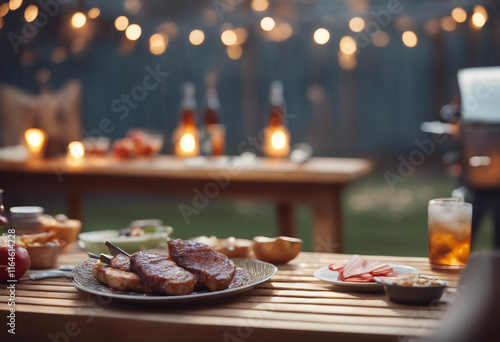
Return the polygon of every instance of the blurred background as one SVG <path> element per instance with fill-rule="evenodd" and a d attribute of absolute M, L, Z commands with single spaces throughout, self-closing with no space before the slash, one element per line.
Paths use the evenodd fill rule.
<path fill-rule="evenodd" d="M 83 138 L 104 133 L 114 140 L 123 137 L 129 129 L 138 127 L 160 131 L 166 138 L 162 153 L 172 153 L 172 134 L 178 123 L 182 84 L 187 81 L 194 83 L 198 108 L 206 101 L 207 84 L 215 84 L 221 106 L 221 122 L 227 126 L 226 153 L 232 155 L 243 153 L 241 143 L 264 128 L 268 115 L 270 83 L 275 80 L 282 80 L 292 143 L 306 142 L 312 146 L 315 156 L 370 158 L 376 164 L 372 174 L 352 185 L 344 195 L 346 252 L 368 254 L 427 255 L 427 201 L 431 198 L 448 196 L 459 184 L 456 174 L 450 173 L 442 161 L 444 154 L 457 148 L 452 137 L 436 145 L 436 149 L 403 181 L 392 185 L 387 179 L 388 172 L 396 174 L 400 162 L 419 146 L 415 143 L 430 138 L 420 130 L 420 123 L 438 119 L 441 107 L 458 99 L 457 72 L 460 68 L 497 65 L 500 60 L 500 38 L 499 3 L 495 1 L 367 0 L 221 0 L 199 1 L 121 0 L 95 1 L 50 0 L 46 1 L 13 0 L 0 2 L 0 82 L 4 87 L 0 108 L 15 108 L 38 94 L 60 94 L 57 101 L 69 103 L 81 121 Z M 203 234 L 225 236 L 251 237 L 255 235 L 274 235 L 276 225 L 272 207 L 247 201 L 214 202 L 187 226 L 177 209 L 179 198 L 127 197 L 110 195 L 86 196 L 84 230 L 123 228 L 133 219 L 158 217 L 173 226 L 177 236 L 184 238 Z M 64 200 L 57 194 L 37 193 L 28 197 L 18 194 L 4 201 L 11 205 L 41 204 L 51 214 L 64 211 Z M 300 206 L 298 213 L 300 237 L 305 240 L 305 250 L 310 250 L 311 212 Z M 488 218 L 473 249 L 490 249 L 492 229 Z M 148 90 L 144 80 L 147 75 L 158 83 Z M 3 117 L 0 128 L 4 137 L 7 118 Z M 102 128 L 103 119 L 111 123 Z"/>

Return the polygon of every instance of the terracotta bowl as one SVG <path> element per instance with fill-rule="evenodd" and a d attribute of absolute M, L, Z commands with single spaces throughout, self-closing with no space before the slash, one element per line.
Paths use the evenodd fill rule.
<path fill-rule="evenodd" d="M 260 260 L 275 264 L 283 264 L 288 262 L 295 258 L 300 253 L 303 243 L 301 239 L 282 236 L 274 238 L 270 238 L 261 236 L 258 236 L 253 239 L 254 241 L 253 250 L 256 257 Z"/>
<path fill-rule="evenodd" d="M 30 264 L 30 269 L 44 269 L 53 267 L 56 263 L 57 259 L 61 252 L 63 247 L 62 245 L 57 245 L 50 243 L 45 245 L 35 246 L 30 246 L 26 247 L 27 250 L 30 256 L 31 266 Z"/>

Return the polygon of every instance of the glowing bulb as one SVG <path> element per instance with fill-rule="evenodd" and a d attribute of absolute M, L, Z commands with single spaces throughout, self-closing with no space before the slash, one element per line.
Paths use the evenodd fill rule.
<path fill-rule="evenodd" d="M 5 4 L 0 5 L 0 17 L 4 17 L 9 11 L 9 4 L 7 3 L 3 3 Z"/>
<path fill-rule="evenodd" d="M 463 23 L 466 20 L 467 16 L 467 12 L 462 8 L 458 8 L 460 7 L 453 9 L 451 15 L 454 20 L 459 23 Z"/>
<path fill-rule="evenodd" d="M 252 10 L 259 12 L 265 11 L 269 6 L 269 4 L 267 0 L 254 0 L 251 2 L 251 6 Z"/>
<path fill-rule="evenodd" d="M 265 31 L 271 31 L 275 26 L 275 20 L 270 17 L 266 17 L 262 19 L 260 24 L 262 29 Z"/>
<path fill-rule="evenodd" d="M 227 46 L 227 53 L 228 57 L 234 60 L 235 60 L 239 59 L 242 55 L 242 50 L 241 46 L 237 45 Z"/>
<path fill-rule="evenodd" d="M 330 37 L 330 35 L 329 31 L 323 28 L 320 28 L 316 30 L 314 34 L 314 39 L 316 43 L 321 45 L 325 44 L 329 41 Z"/>
<path fill-rule="evenodd" d="M 287 140 L 286 134 L 282 131 L 278 130 L 272 134 L 271 140 L 271 144 L 274 149 L 279 150 L 283 149 L 286 146 Z"/>
<path fill-rule="evenodd" d="M 349 23 L 349 28 L 354 32 L 361 32 L 365 27 L 365 22 L 362 18 L 358 17 L 355 17 L 351 19 Z"/>
<path fill-rule="evenodd" d="M 149 40 L 150 50 L 152 54 L 156 55 L 160 55 L 165 52 L 167 44 L 167 40 L 165 39 L 164 35 L 157 33 L 151 36 Z"/>
<path fill-rule="evenodd" d="M 204 32 L 198 29 L 194 29 L 189 35 L 189 39 L 190 43 L 196 46 L 200 45 L 204 42 L 205 38 L 205 36 Z"/>
<path fill-rule="evenodd" d="M 117 17 L 114 24 L 115 24 L 115 28 L 119 31 L 125 31 L 129 24 L 129 21 L 127 17 L 123 16 L 118 16 L 120 17 Z"/>
<path fill-rule="evenodd" d="M 196 147 L 196 141 L 194 135 L 191 133 L 186 133 L 181 137 L 180 142 L 180 147 L 183 152 L 188 152 L 186 153 L 194 152 Z"/>
<path fill-rule="evenodd" d="M 26 140 L 29 151 L 33 154 L 39 153 L 43 149 L 45 140 L 45 134 L 42 130 L 38 129 L 28 129 L 25 133 L 25 140 Z"/>
<path fill-rule="evenodd" d="M 225 30 L 221 35 L 221 40 L 223 43 L 224 44 L 228 46 L 233 45 L 235 44 L 237 40 L 237 36 L 235 32 L 232 30 Z"/>
<path fill-rule="evenodd" d="M 18 9 L 22 4 L 23 0 L 10 0 L 9 3 L 9 9 L 13 11 Z"/>
<path fill-rule="evenodd" d="M 72 17 L 71 22 L 74 28 L 80 28 L 84 26 L 86 22 L 86 16 L 82 13 L 80 12 L 76 12 Z"/>
<path fill-rule="evenodd" d="M 417 35 L 414 32 L 410 31 L 405 31 L 402 36 L 402 40 L 404 44 L 408 47 L 412 48 L 416 46 L 418 41 Z"/>
<path fill-rule="evenodd" d="M 141 35 L 142 34 L 142 30 L 140 26 L 136 24 L 133 24 L 128 26 L 125 32 L 125 34 L 128 39 L 133 41 L 138 39 Z"/>
<path fill-rule="evenodd" d="M 100 14 L 100 9 L 98 8 L 93 8 L 89 10 L 88 14 L 89 18 L 93 19 L 97 18 Z"/>
<path fill-rule="evenodd" d="M 357 49 L 357 45 L 354 39 L 350 36 L 344 36 L 340 41 L 339 45 L 341 52 L 348 55 L 353 54 L 355 53 Z"/>
<path fill-rule="evenodd" d="M 31 22 L 35 20 L 38 15 L 38 7 L 35 5 L 29 5 L 25 10 L 24 16 L 26 21 L 29 22 Z"/>
<path fill-rule="evenodd" d="M 483 27 L 486 22 L 486 18 L 485 17 L 482 13 L 477 12 L 473 14 L 471 20 L 472 18 L 472 23 L 476 28 L 480 28 Z"/>

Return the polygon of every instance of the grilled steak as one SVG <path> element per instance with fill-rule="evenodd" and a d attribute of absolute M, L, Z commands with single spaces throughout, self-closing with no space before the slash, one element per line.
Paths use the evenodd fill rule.
<path fill-rule="evenodd" d="M 250 282 L 250 277 L 248 273 L 245 269 L 238 267 L 234 276 L 230 284 L 229 283 L 228 289 L 231 289 L 240 287 L 245 285 Z"/>
<path fill-rule="evenodd" d="M 181 267 L 195 274 L 199 281 L 205 285 L 211 291 L 217 291 L 226 289 L 230 284 L 236 272 L 236 266 L 229 258 L 205 244 L 187 240 L 181 240 L 173 240 L 168 243 L 170 256 L 174 262 Z"/>
<path fill-rule="evenodd" d="M 140 278 L 144 282 L 151 292 L 158 293 L 162 293 L 172 295 L 185 295 L 191 293 L 197 282 L 196 277 L 184 269 L 178 266 L 166 256 L 157 255 L 146 252 L 135 252 L 130 258 L 130 267 Z"/>
<path fill-rule="evenodd" d="M 130 258 L 125 255 L 121 254 L 116 254 L 118 255 L 113 256 L 111 260 L 111 267 L 121 270 L 126 271 L 131 271 L 130 268 Z"/>
<path fill-rule="evenodd" d="M 137 274 L 129 270 L 118 269 L 111 266 L 105 264 L 100 261 L 97 261 L 92 270 L 95 277 L 98 280 L 111 288 L 118 290 L 125 291 L 145 292 L 147 293 L 151 292 L 142 281 Z M 128 257 L 124 256 L 128 261 Z"/>

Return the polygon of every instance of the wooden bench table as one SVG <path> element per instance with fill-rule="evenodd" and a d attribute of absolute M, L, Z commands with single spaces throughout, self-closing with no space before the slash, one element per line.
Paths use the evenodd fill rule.
<path fill-rule="evenodd" d="M 19 163 L 0 161 L 0 187 L 8 191 L 30 190 L 44 188 L 53 191 L 61 190 L 66 192 L 68 204 L 68 217 L 82 219 L 82 202 L 81 195 L 86 192 L 108 191 L 113 192 L 132 192 L 186 195 L 192 196 L 192 201 L 184 204 L 182 211 L 185 220 L 189 220 L 189 213 L 195 213 L 205 209 L 207 201 L 223 197 L 273 201 L 277 206 L 280 235 L 295 236 L 294 219 L 294 204 L 300 202 L 310 204 L 313 212 L 315 252 L 342 252 L 342 218 L 341 199 L 342 189 L 351 182 L 367 174 L 371 169 L 371 163 L 363 159 L 329 158 L 313 158 L 304 164 L 295 164 L 287 160 L 258 158 L 251 164 L 233 162 L 234 159 L 224 162 L 219 159 L 208 159 L 198 164 L 171 156 L 162 155 L 150 160 L 140 160 L 122 161 L 111 158 L 88 159 L 80 166 L 70 167 L 63 158 L 49 159 Z"/>
<path fill-rule="evenodd" d="M 286 265 L 281 265 L 277 274 L 270 280 L 247 292 L 235 296 L 208 302 L 153 305 L 129 304 L 105 300 L 78 292 L 67 277 L 32 281 L 25 276 L 16 285 L 15 295 L 16 335 L 18 341 L 182 341 L 400 341 L 409 336 L 424 336 L 432 332 L 437 326 L 450 301 L 454 298 L 458 276 L 431 272 L 427 258 L 411 257 L 366 257 L 388 263 L 401 264 L 416 267 L 425 275 L 437 275 L 442 279 L 450 282 L 450 286 L 438 305 L 430 306 L 411 306 L 390 302 L 383 293 L 366 293 L 338 292 L 328 283 L 316 279 L 313 275 L 315 270 L 337 261 L 348 259 L 348 255 L 320 253 L 301 253 L 298 258 Z M 8 301 L 9 291 L 6 284 L 0 284 L 0 321 L 4 322 L 9 310 Z M 58 264 L 75 265 L 87 257 L 83 251 L 60 256 Z M 5 323 L 0 328 L 1 341 L 10 340 Z"/>

